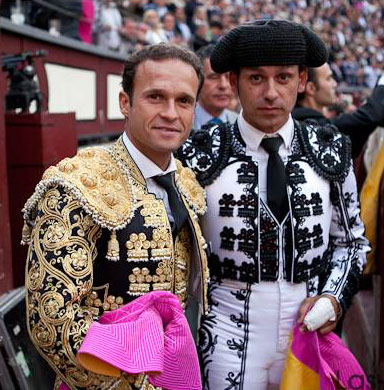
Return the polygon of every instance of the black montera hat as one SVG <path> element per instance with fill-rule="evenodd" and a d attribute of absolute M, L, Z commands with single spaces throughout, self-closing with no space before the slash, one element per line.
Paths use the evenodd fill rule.
<path fill-rule="evenodd" d="M 211 66 L 214 71 L 218 73 L 222 73 L 237 69 L 241 67 L 251 67 L 275 65 L 302 65 L 310 67 L 319 67 L 327 61 L 328 55 L 328 51 L 323 41 L 313 32 L 308 28 L 300 24 L 283 20 L 257 20 L 240 25 L 233 29 L 222 38 L 217 44 L 211 56 Z"/>

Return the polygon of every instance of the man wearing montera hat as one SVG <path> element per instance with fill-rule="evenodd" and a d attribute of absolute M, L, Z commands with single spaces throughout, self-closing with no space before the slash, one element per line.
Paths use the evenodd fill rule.
<path fill-rule="evenodd" d="M 359 215 L 359 203 L 351 160 L 350 140 L 332 127 L 321 127 L 293 121 L 291 115 L 298 93 L 304 91 L 308 67 L 319 67 L 327 61 L 327 50 L 323 42 L 311 31 L 304 26 L 286 21 L 260 20 L 234 28 L 218 43 L 211 57 L 211 67 L 217 73 L 230 72 L 231 85 L 237 90 L 242 108 L 235 125 L 214 125 L 207 131 L 196 131 L 178 153 L 184 163 L 194 169 L 207 194 L 208 213 L 203 217 L 204 234 L 211 247 L 209 263 L 212 280 L 210 287 L 211 313 L 202 319 L 200 331 L 200 348 L 205 389 L 218 390 L 230 389 L 243 390 L 278 389 L 285 359 L 290 331 L 297 320 L 303 331 L 316 330 L 324 334 L 335 329 L 338 320 L 345 312 L 358 288 L 358 282 L 369 247 Z"/>

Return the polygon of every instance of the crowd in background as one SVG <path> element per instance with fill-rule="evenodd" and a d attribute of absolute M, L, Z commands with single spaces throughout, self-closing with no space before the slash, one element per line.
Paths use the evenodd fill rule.
<path fill-rule="evenodd" d="M 42 6 L 29 2 L 30 23 L 46 29 L 55 34 L 61 34 L 125 54 L 129 54 L 145 45 L 163 42 L 169 42 L 189 46 L 195 51 L 211 42 L 216 42 L 226 32 L 240 23 L 259 18 L 287 19 L 307 25 L 320 35 L 330 49 L 330 64 L 336 80 L 341 88 L 351 87 L 355 90 L 364 87 L 372 89 L 384 68 L 384 4 L 382 0 L 213 0 L 200 1 L 190 0 L 52 0 L 48 3 L 61 7 L 77 16 L 73 18 L 51 11 L 47 14 Z"/>

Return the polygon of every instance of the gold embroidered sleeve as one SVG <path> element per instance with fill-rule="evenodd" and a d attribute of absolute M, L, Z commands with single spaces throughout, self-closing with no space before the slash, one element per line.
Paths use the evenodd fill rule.
<path fill-rule="evenodd" d="M 93 319 L 91 312 L 83 303 L 92 290 L 93 263 L 97 257 L 96 242 L 101 233 L 101 229 L 80 206 L 78 201 L 62 188 L 56 186 L 48 190 L 39 201 L 37 206 L 26 266 L 27 308 L 27 320 L 30 336 L 36 347 L 56 372 L 73 390 L 78 389 L 99 390 L 104 389 L 131 390 L 144 388 L 145 376 L 111 378 L 97 375 L 83 369 L 76 363 L 76 354 Z"/>

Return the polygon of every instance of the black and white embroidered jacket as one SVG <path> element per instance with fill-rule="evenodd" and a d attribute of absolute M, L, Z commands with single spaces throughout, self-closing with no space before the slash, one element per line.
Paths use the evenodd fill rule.
<path fill-rule="evenodd" d="M 211 276 L 217 280 L 229 279 L 255 283 L 266 280 L 277 280 L 281 275 L 278 270 L 283 268 L 283 278 L 296 284 L 307 280 L 310 292 L 333 294 L 346 310 L 358 288 L 358 282 L 369 246 L 364 236 L 364 228 L 359 215 L 359 204 L 355 178 L 350 158 L 351 150 L 349 139 L 331 127 L 323 127 L 295 122 L 295 127 L 291 154 L 286 165 L 289 214 L 280 227 L 267 205 L 259 198 L 258 173 L 258 163 L 246 154 L 246 146 L 236 123 L 232 125 L 226 124 L 194 132 L 178 152 L 178 157 L 186 165 L 194 170 L 200 183 L 206 189 L 208 210 L 203 220 L 205 238 L 211 245 L 210 268 Z"/>

